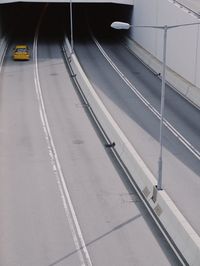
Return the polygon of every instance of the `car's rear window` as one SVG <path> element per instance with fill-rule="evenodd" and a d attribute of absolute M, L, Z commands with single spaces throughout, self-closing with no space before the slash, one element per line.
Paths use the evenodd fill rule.
<path fill-rule="evenodd" d="M 25 48 L 16 48 L 15 51 L 18 52 L 27 52 L 27 49 Z"/>

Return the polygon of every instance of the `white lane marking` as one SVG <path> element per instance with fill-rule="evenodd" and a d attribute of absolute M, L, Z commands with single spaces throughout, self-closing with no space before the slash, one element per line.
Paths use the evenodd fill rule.
<path fill-rule="evenodd" d="M 109 63 L 117 73 L 128 86 L 135 94 L 147 107 L 160 121 L 160 114 L 144 97 L 137 89 L 128 79 L 119 69 L 111 59 L 100 44 L 92 33 L 91 34 L 92 38 L 98 48 L 102 54 Z M 163 122 L 163 123 L 170 131 L 186 148 L 199 160 L 200 160 L 200 152 L 185 138 L 178 132 L 165 118 Z"/>
<path fill-rule="evenodd" d="M 37 48 L 38 36 L 39 28 L 41 21 L 40 21 L 37 28 L 34 40 L 33 49 L 33 58 L 35 63 L 34 72 L 34 79 L 39 108 L 40 116 L 44 132 L 47 145 L 50 158 L 54 173 L 56 177 L 57 183 L 61 196 L 62 201 L 64 206 L 66 216 L 69 223 L 73 239 L 75 244 L 76 250 L 79 256 L 82 266 L 93 266 L 85 243 L 83 237 L 78 221 L 68 190 L 66 184 L 59 160 L 57 154 L 53 140 L 50 129 L 47 117 L 41 88 L 39 79 L 38 66 L 37 54 L 38 54 Z"/>

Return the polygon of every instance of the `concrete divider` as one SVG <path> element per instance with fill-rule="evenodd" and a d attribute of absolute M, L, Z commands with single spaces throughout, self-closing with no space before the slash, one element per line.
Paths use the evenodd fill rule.
<path fill-rule="evenodd" d="M 166 81 L 185 98 L 191 102 L 199 108 L 200 108 L 200 88 L 197 87 L 179 75 L 171 69 L 167 67 L 166 70 Z M 133 40 L 127 37 L 125 37 L 124 42 L 127 47 L 146 65 L 153 71 L 157 73 L 162 73 L 162 62 L 161 62 L 141 46 Z"/>
<path fill-rule="evenodd" d="M 125 135 L 109 113 L 93 88 L 80 65 L 74 53 L 70 55 L 70 46 L 68 41 L 66 38 L 65 44 L 67 55 L 70 59 L 71 63 L 70 64 L 74 74 L 76 75 L 76 79 L 80 86 L 89 104 L 97 118 L 110 140 L 115 142 L 115 150 L 118 155 L 139 189 L 156 220 L 166 237 L 171 240 L 171 244 L 180 259 L 184 264 L 195 265 L 199 265 L 200 259 L 200 238 L 174 204 L 165 191 L 157 191 L 155 187 L 156 185 L 156 179 L 147 167 Z"/>
<path fill-rule="evenodd" d="M 3 37 L 0 39 L 0 70 L 1 68 L 4 57 L 5 54 L 7 49 L 8 43 L 8 42 L 7 38 Z"/>

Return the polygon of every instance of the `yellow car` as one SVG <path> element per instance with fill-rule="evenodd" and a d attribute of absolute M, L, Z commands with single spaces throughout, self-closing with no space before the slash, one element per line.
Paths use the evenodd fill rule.
<path fill-rule="evenodd" d="M 13 51 L 12 58 L 13 56 L 13 60 L 29 60 L 30 58 L 29 47 L 26 45 L 16 45 Z"/>

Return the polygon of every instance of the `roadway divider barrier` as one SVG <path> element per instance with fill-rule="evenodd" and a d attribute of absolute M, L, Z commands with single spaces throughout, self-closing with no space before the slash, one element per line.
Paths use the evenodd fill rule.
<path fill-rule="evenodd" d="M 80 65 L 75 54 L 74 53 L 70 54 L 71 49 L 67 37 L 64 44 L 67 57 L 70 58 L 70 66 L 73 72 L 73 76 L 74 76 L 86 98 L 90 108 L 91 108 L 101 126 L 111 142 L 115 142 L 114 150 L 129 173 L 132 183 L 136 189 L 140 191 L 140 196 L 158 225 L 183 264 L 188 265 L 199 265 L 200 259 L 200 238 L 177 208 L 164 190 L 157 191 L 156 187 L 156 179 L 147 167 L 123 132 L 114 120 L 96 93 Z"/>
<path fill-rule="evenodd" d="M 1 68 L 5 54 L 7 49 L 8 43 L 8 39 L 4 37 L 3 36 L 0 40 L 0 71 L 1 69 Z"/>
<path fill-rule="evenodd" d="M 200 108 L 200 88 L 197 87 L 188 81 L 168 67 L 166 67 L 166 82 L 174 89 L 179 93 L 185 98 L 191 102 L 199 108 Z M 154 72 L 157 73 L 162 73 L 162 62 L 161 62 L 155 57 L 136 42 L 130 38 L 129 37 L 125 37 L 124 42 L 128 49 L 134 53 L 142 62 Z"/>

